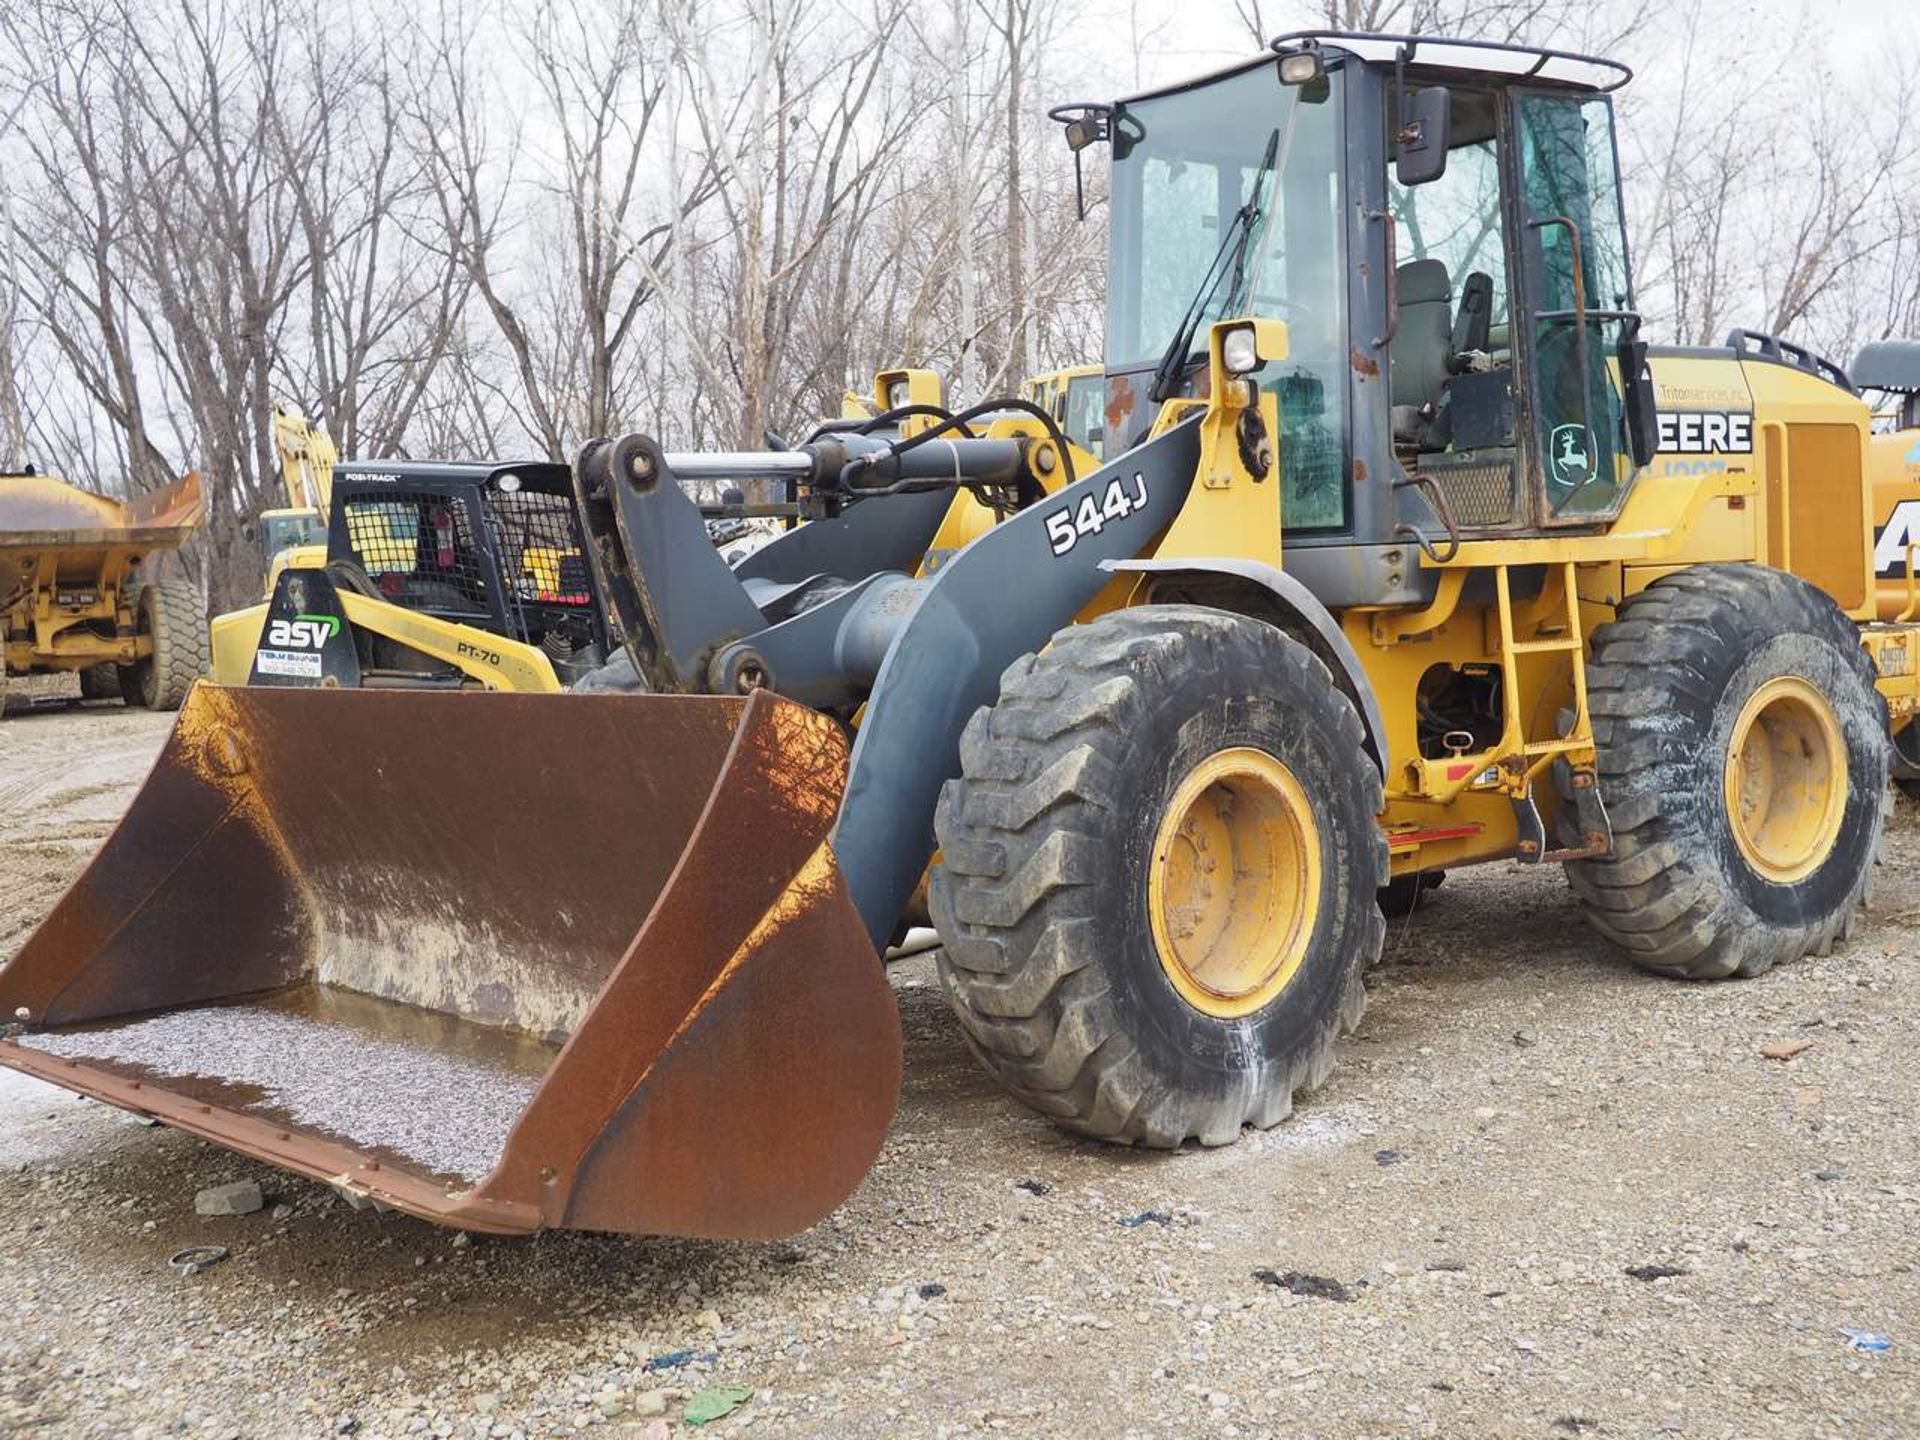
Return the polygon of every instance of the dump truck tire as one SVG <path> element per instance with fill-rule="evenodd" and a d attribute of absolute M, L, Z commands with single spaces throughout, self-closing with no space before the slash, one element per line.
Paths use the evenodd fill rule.
<path fill-rule="evenodd" d="M 173 582 L 162 582 L 142 587 L 136 601 L 139 633 L 153 637 L 152 653 L 133 664 L 118 666 L 122 694 L 128 704 L 158 711 L 178 710 L 194 680 L 208 672 L 210 639 L 203 605 L 195 589 Z"/>
<path fill-rule="evenodd" d="M 974 713 L 961 739 L 961 775 L 945 786 L 935 818 L 942 859 L 931 874 L 931 913 L 944 944 L 937 968 L 973 1051 L 1015 1096 L 1076 1132 L 1158 1148 L 1231 1142 L 1245 1124 L 1274 1125 L 1331 1071 L 1336 1035 L 1357 1025 L 1365 1005 L 1362 971 L 1379 955 L 1386 925 L 1375 895 L 1387 879 L 1388 851 L 1377 821 L 1383 791 L 1354 706 L 1313 653 L 1268 624 L 1202 607 L 1167 605 L 1124 611 L 1061 632 L 1045 652 L 1016 661 L 1003 675 L 997 704 Z"/>
<path fill-rule="evenodd" d="M 117 665 L 109 663 L 86 668 L 80 671 L 79 679 L 81 699 L 85 701 L 123 699 L 123 693 L 120 685 Z"/>
<path fill-rule="evenodd" d="M 1591 925 L 1643 968 L 1682 979 L 1757 976 L 1782 961 L 1829 952 L 1867 896 L 1884 829 L 1890 755 L 1886 711 L 1856 628 L 1825 594 L 1793 576 L 1756 565 L 1696 566 L 1661 579 L 1623 604 L 1615 621 L 1596 632 L 1587 674 L 1601 793 L 1614 827 L 1612 854 L 1567 866 L 1568 880 Z"/>

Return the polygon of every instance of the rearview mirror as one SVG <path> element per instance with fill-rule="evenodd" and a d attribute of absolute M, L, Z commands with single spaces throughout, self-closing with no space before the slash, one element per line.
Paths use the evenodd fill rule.
<path fill-rule="evenodd" d="M 1657 399 L 1650 368 L 1648 342 L 1636 338 L 1637 318 L 1622 339 L 1618 349 L 1618 362 L 1624 393 L 1624 414 L 1626 437 L 1636 469 L 1646 466 L 1659 450 Z"/>
<path fill-rule="evenodd" d="M 1403 92 L 1400 124 L 1396 138 L 1395 178 L 1402 187 L 1419 185 L 1438 179 L 1444 174 L 1450 138 L 1451 92 L 1447 87 L 1429 86 L 1409 96 Z"/>

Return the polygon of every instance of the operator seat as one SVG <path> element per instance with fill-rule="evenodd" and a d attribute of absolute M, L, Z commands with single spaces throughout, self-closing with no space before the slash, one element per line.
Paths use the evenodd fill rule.
<path fill-rule="evenodd" d="M 1436 415 L 1453 354 L 1454 317 L 1450 278 L 1443 260 L 1428 258 L 1403 263 L 1395 271 L 1399 321 L 1390 348 L 1391 423 L 1395 443 L 1429 449 L 1431 424 Z"/>
<path fill-rule="evenodd" d="M 1450 368 L 1464 368 L 1460 358 L 1475 353 L 1485 353 L 1490 349 L 1493 284 L 1491 276 L 1483 271 L 1471 271 L 1462 283 L 1459 308 L 1452 331 Z"/>

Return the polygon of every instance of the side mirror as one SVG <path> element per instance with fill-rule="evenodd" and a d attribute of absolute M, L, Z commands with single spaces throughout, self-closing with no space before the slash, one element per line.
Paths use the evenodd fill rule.
<path fill-rule="evenodd" d="M 1636 468 L 1645 467 L 1659 450 L 1659 433 L 1656 395 L 1648 359 L 1649 343 L 1634 337 L 1631 329 L 1619 344 L 1618 359 L 1624 391 L 1624 415 L 1627 443 Z"/>
<path fill-rule="evenodd" d="M 1430 182 L 1444 175 L 1450 139 L 1451 93 L 1446 86 L 1429 86 L 1409 95 L 1402 91 L 1401 117 L 1396 139 L 1395 177 L 1400 186 L 1409 187 Z"/>

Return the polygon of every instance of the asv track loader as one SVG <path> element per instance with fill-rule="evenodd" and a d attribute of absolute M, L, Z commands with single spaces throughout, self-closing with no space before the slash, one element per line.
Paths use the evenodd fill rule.
<path fill-rule="evenodd" d="M 607 660 L 606 625 L 584 551 L 567 467 L 556 463 L 362 462 L 332 469 L 324 547 L 278 554 L 266 602 L 215 618 L 211 625 L 214 680 L 223 685 L 313 686 L 554 692 L 585 677 Z"/>
<path fill-rule="evenodd" d="M 21 1033 L 0 1045 L 3 1062 L 433 1220 L 507 1232 L 556 1226 L 713 1236 L 772 1236 L 814 1223 L 854 1187 L 880 1145 L 898 1093 L 901 1036 L 879 954 L 926 882 L 947 995 L 977 1055 L 1016 1096 L 1081 1133 L 1142 1145 L 1217 1144 L 1278 1119 L 1333 1066 L 1335 1037 L 1360 1017 L 1387 884 L 1495 858 L 1563 866 L 1588 919 L 1638 964 L 1682 978 L 1752 975 L 1840 941 L 1867 897 L 1896 732 L 1912 730 L 1920 627 L 1877 611 L 1870 411 L 1838 367 L 1758 335 L 1703 349 L 1653 349 L 1640 332 L 1624 234 L 1609 94 L 1628 74 L 1604 59 L 1451 41 L 1320 33 L 1185 86 L 1061 111 L 1080 153 L 1107 147 L 1111 201 L 1104 466 L 1079 474 L 1050 416 L 1008 401 L 949 416 L 915 403 L 766 454 L 674 455 L 642 434 L 587 445 L 573 475 L 593 562 L 651 695 L 555 697 L 199 687 L 117 834 L 0 977 Z M 684 483 L 782 484 L 808 519 L 731 570 L 712 552 Z"/>

